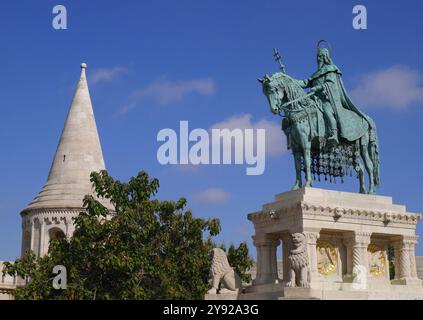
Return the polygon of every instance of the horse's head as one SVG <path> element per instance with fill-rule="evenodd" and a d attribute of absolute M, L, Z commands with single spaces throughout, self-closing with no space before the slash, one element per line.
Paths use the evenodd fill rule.
<path fill-rule="evenodd" d="M 276 115 L 282 111 L 280 108 L 282 104 L 282 101 L 284 97 L 284 91 L 282 83 L 280 80 L 280 73 L 276 73 L 270 76 L 266 75 L 261 79 L 257 79 L 262 85 L 263 92 L 267 98 L 270 106 L 271 112 Z"/>

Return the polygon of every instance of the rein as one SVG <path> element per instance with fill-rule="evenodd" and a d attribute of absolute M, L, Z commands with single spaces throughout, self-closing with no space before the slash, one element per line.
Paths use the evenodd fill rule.
<path fill-rule="evenodd" d="M 297 110 L 290 109 L 286 108 L 288 106 L 294 103 L 302 100 L 309 97 L 313 96 L 315 93 L 316 92 L 311 92 L 303 96 L 298 98 L 287 102 L 282 105 L 283 106 L 278 107 L 279 111 L 279 115 L 281 111 L 281 110 L 291 112 L 299 112 L 305 109 L 304 107 Z"/>

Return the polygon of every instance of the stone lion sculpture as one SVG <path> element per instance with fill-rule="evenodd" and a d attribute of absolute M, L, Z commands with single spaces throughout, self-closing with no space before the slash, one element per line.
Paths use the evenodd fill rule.
<path fill-rule="evenodd" d="M 302 233 L 295 233 L 291 235 L 291 245 L 288 258 L 288 280 L 285 286 L 292 287 L 310 287 L 310 272 L 308 255 L 307 246 L 306 236 Z"/>
<path fill-rule="evenodd" d="M 232 268 L 229 264 L 225 251 L 220 248 L 213 248 L 210 253 L 210 257 L 212 262 L 209 276 L 210 276 L 209 282 L 211 287 L 207 293 L 212 294 L 234 293 L 238 293 L 242 285 L 239 277 Z"/>

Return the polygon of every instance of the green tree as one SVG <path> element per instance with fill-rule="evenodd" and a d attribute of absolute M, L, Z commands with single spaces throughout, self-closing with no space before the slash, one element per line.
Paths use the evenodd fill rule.
<path fill-rule="evenodd" d="M 394 279 L 395 277 L 395 259 L 394 248 L 390 243 L 387 248 L 387 253 L 389 266 L 389 270 L 390 280 Z"/>
<path fill-rule="evenodd" d="M 237 249 L 232 243 L 230 247 L 227 254 L 229 263 L 234 269 L 244 283 L 249 283 L 251 280 L 251 276 L 248 272 L 253 265 L 254 260 L 249 257 L 249 253 L 247 244 L 245 242 L 241 242 Z"/>
<path fill-rule="evenodd" d="M 54 240 L 50 243 L 49 252 L 45 257 L 37 258 L 32 252 L 28 252 L 12 264 L 7 264 L 4 273 L 15 275 L 31 280 L 26 286 L 14 290 L 15 299 L 202 299 L 207 289 L 207 281 L 210 263 L 208 254 L 212 247 L 212 238 L 220 232 L 220 223 L 218 219 L 207 220 L 196 218 L 186 208 L 186 201 L 183 197 L 177 201 L 160 201 L 154 198 L 159 187 L 159 181 L 148 177 L 147 173 L 141 172 L 127 183 L 123 183 L 110 177 L 106 171 L 91 174 L 91 181 L 98 196 L 108 199 L 116 209 L 112 214 L 98 201 L 92 196 L 85 196 L 84 201 L 84 210 L 74 221 L 77 232 L 69 239 Z M 67 290 L 56 290 L 52 288 L 53 270 L 54 265 L 64 265 L 67 270 Z M 234 257 L 239 260 L 245 253 L 234 250 Z M 245 266 L 241 265 L 238 269 L 242 271 Z"/>

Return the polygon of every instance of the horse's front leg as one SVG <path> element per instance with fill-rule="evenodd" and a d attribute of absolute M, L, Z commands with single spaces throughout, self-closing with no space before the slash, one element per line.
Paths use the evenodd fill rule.
<path fill-rule="evenodd" d="M 300 150 L 294 149 L 293 152 L 294 160 L 295 164 L 296 176 L 296 180 L 292 190 L 296 190 L 302 188 L 302 184 L 301 165 L 301 154 Z"/>
<path fill-rule="evenodd" d="M 305 174 L 306 180 L 305 187 L 312 187 L 312 183 L 311 166 L 311 143 L 306 143 L 305 146 L 303 153 L 305 170 Z"/>
<path fill-rule="evenodd" d="M 367 193 L 365 184 L 364 169 L 364 168 L 361 162 L 359 162 L 356 168 L 356 172 L 357 172 L 359 178 L 360 190 L 359 192 L 362 194 L 366 194 Z"/>
<path fill-rule="evenodd" d="M 306 181 L 304 187 L 312 187 L 311 163 L 311 142 L 309 139 L 311 129 L 308 125 L 308 123 L 299 122 L 297 125 L 298 135 L 298 144 L 303 154 L 302 153 L 304 163 L 305 179 Z"/>
<path fill-rule="evenodd" d="M 374 194 L 376 187 L 375 189 L 373 170 L 373 163 L 369 155 L 368 148 L 368 144 L 362 142 L 361 145 L 361 155 L 364 162 L 365 167 L 368 174 L 369 180 L 369 194 Z"/>

